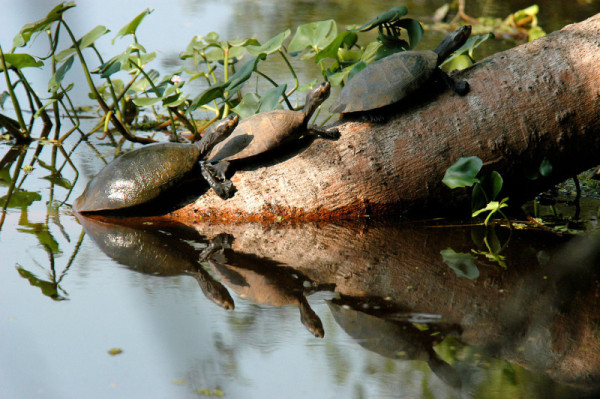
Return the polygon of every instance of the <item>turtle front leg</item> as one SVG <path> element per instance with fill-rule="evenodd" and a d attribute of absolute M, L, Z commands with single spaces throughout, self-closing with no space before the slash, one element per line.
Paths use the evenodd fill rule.
<path fill-rule="evenodd" d="M 461 81 L 456 81 L 443 71 L 437 67 L 437 73 L 443 82 L 453 91 L 458 94 L 462 96 L 466 95 L 470 89 L 469 83 L 463 80 Z"/>
<path fill-rule="evenodd" d="M 224 178 L 222 182 L 219 182 L 215 175 L 213 168 L 205 164 L 201 164 L 201 173 L 204 178 L 208 183 L 212 189 L 216 192 L 219 197 L 225 200 L 231 198 L 235 192 L 235 188 L 230 180 Z"/>
<path fill-rule="evenodd" d="M 313 125 L 307 127 L 307 132 L 318 137 L 331 140 L 336 140 L 340 138 L 340 133 L 338 129 L 334 128 L 326 129 Z"/>

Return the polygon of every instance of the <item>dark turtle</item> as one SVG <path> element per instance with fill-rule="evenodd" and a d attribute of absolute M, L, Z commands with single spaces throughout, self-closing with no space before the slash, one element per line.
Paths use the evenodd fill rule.
<path fill-rule="evenodd" d="M 180 182 L 209 151 L 232 132 L 239 120 L 238 116 L 231 115 L 217 123 L 207 132 L 201 140 L 194 144 L 174 143 L 164 143 L 149 145 L 124 154 L 114 160 L 104 167 L 88 184 L 82 195 L 75 200 L 73 207 L 78 212 L 115 211 L 143 204 L 156 198 L 167 189 Z M 215 190 L 227 191 L 224 186 L 218 184 L 210 183 Z"/>
<path fill-rule="evenodd" d="M 372 111 L 400 101 L 421 88 L 424 84 L 437 76 L 443 80 L 453 91 L 460 95 L 465 95 L 469 90 L 469 84 L 465 81 L 455 82 L 439 68 L 440 64 L 453 52 L 465 43 L 471 32 L 471 26 L 465 25 L 448 35 L 435 50 L 399 52 L 381 59 L 372 63 L 353 77 L 342 89 L 336 101 L 330 108 L 330 112 L 343 114 L 358 113 L 367 117 L 376 115 L 364 113 L 368 111 Z"/>
<path fill-rule="evenodd" d="M 330 82 L 323 82 L 307 95 L 304 108 L 298 111 L 286 110 L 277 110 L 260 113 L 242 120 L 230 136 L 215 146 L 206 158 L 203 174 L 207 180 L 211 183 L 206 171 L 217 177 L 222 181 L 227 182 L 225 175 L 230 162 L 241 160 L 257 156 L 274 149 L 285 143 L 298 138 L 304 134 L 310 134 L 320 137 L 332 139 L 339 139 L 339 133 L 336 129 L 330 130 L 321 129 L 315 126 L 308 126 L 308 122 L 315 111 L 328 97 L 330 92 Z M 224 199 L 229 198 L 233 192 L 228 192 L 225 196 L 221 195 L 218 190 L 214 190 Z"/>

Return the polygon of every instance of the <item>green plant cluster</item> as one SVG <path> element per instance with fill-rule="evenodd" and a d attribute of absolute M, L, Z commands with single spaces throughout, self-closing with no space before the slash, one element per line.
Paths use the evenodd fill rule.
<path fill-rule="evenodd" d="M 183 66 L 175 72 L 162 76 L 150 66 L 157 53 L 147 51 L 136 35 L 138 27 L 152 11 L 147 9 L 119 30 L 112 40 L 113 45 L 119 39 L 128 38 L 132 40 L 121 53 L 108 59 L 97 50 L 96 42 L 111 32 L 104 26 L 97 26 L 81 37 L 76 38 L 65 18 L 67 11 L 75 6 L 75 2 L 64 2 L 52 9 L 45 18 L 24 26 L 14 39 L 12 51 L 4 53 L 0 47 L 0 67 L 6 81 L 7 91 L 0 96 L 0 105 L 10 98 L 16 115 L 16 120 L 0 113 L 0 125 L 18 142 L 30 141 L 34 121 L 40 117 L 45 124 L 41 137 L 46 140 L 53 124 L 47 113 L 50 109 L 58 122 L 59 111 L 65 113 L 75 126 L 60 137 L 57 126 L 54 140 L 61 142 L 77 129 L 84 137 L 102 128 L 114 143 L 111 126 L 126 140 L 143 143 L 153 142 L 151 138 L 136 136 L 131 131 L 132 123 L 140 112 L 153 113 L 158 121 L 162 118 L 160 111 L 165 110 L 174 136 L 177 141 L 176 121 L 183 124 L 197 139 L 202 131 L 213 122 L 233 112 L 245 117 L 260 112 L 284 107 L 295 109 L 289 99 L 293 93 L 311 89 L 316 82 L 300 82 L 290 60 L 294 58 L 313 62 L 319 66 L 324 80 L 340 86 L 369 63 L 393 53 L 414 48 L 423 36 L 423 28 L 417 20 L 403 17 L 408 13 L 406 7 L 395 7 L 379 15 L 362 25 L 341 30 L 333 19 L 299 25 L 293 36 L 289 28 L 262 43 L 255 39 L 221 40 L 216 32 L 193 38 L 180 55 Z M 76 61 L 80 63 L 89 87 L 89 97 L 98 103 L 101 118 L 96 128 L 86 133 L 79 131 L 79 109 L 71 100 L 69 94 L 73 89 L 73 84 L 65 85 L 65 77 Z M 40 68 L 49 65 L 54 73 L 48 83 L 48 96 L 40 99 L 25 76 L 26 68 Z M 277 82 L 263 72 L 262 64 L 274 58 L 281 58 L 289 69 L 292 85 Z M 40 36 L 47 36 L 49 52 L 41 57 L 16 51 Z M 265 79 L 273 87 L 262 93 L 242 90 L 253 75 Z M 17 93 L 20 87 L 28 100 L 32 116 L 27 123 Z M 375 29 L 379 32 L 376 40 L 363 45 L 359 41 L 359 35 Z M 187 85 L 199 78 L 206 88 L 195 96 L 190 94 Z M 475 38 L 461 50 L 467 57 L 486 37 Z M 212 113 L 213 117 L 204 124 L 194 120 L 198 110 Z M 69 47 L 59 51 L 66 35 Z"/>

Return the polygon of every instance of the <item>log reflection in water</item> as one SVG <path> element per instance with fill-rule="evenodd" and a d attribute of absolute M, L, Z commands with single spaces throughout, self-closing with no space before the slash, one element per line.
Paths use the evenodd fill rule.
<path fill-rule="evenodd" d="M 444 323 L 461 325 L 460 342 L 487 350 L 487 354 L 511 361 L 561 382 L 589 387 L 590 381 L 600 380 L 600 338 L 597 333 L 600 323 L 597 307 L 599 261 L 589 257 L 575 269 L 568 267 L 571 262 L 561 260 L 569 255 L 552 256 L 568 240 L 548 233 L 532 231 L 516 231 L 502 252 L 506 269 L 500 266 L 490 249 L 484 245 L 485 232 L 478 229 L 431 227 L 415 224 L 358 226 L 329 224 L 322 226 L 311 224 L 286 225 L 281 228 L 256 224 L 220 224 L 196 224 L 197 229 L 209 237 L 223 232 L 235 236 L 231 249 L 238 254 L 245 253 L 295 268 L 317 284 L 333 284 L 337 293 L 352 297 L 370 297 L 388 298 L 395 311 L 441 315 Z M 479 253 L 474 262 L 480 273 L 475 280 L 461 277 L 445 263 L 441 251 L 450 248 L 459 253 Z M 507 231 L 498 231 L 499 242 L 505 243 L 509 235 Z M 591 252 L 600 245 L 597 241 L 587 241 Z"/>

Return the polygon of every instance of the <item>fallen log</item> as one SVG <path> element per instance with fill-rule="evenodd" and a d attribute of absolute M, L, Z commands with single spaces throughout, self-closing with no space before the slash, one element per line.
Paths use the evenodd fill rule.
<path fill-rule="evenodd" d="M 342 136 L 338 141 L 316 140 L 296 154 L 272 158 L 268 165 L 250 165 L 236 171 L 232 180 L 238 191 L 233 198 L 224 201 L 209 190 L 194 202 L 173 212 L 173 218 L 190 221 L 202 218 L 223 218 L 239 220 L 288 219 L 316 220 L 349 218 L 398 212 L 406 214 L 454 209 L 469 211 L 470 190 L 451 190 L 442 183 L 444 171 L 462 156 L 477 156 L 484 161 L 484 171 L 496 170 L 503 176 L 505 184 L 502 195 L 510 197 L 511 203 L 517 205 L 549 187 L 599 163 L 600 133 L 600 14 L 530 43 L 491 56 L 456 74 L 456 78 L 468 80 L 471 92 L 462 98 L 448 90 L 436 95 L 423 94 L 414 104 L 402 103 L 386 123 L 370 123 L 342 119 L 337 126 Z M 554 171 L 547 177 L 530 180 L 531 171 L 537 171 L 543 159 L 549 160 Z"/>

